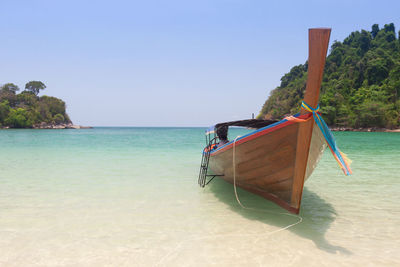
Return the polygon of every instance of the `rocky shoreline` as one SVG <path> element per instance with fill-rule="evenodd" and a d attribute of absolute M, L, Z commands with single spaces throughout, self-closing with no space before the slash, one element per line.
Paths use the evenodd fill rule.
<path fill-rule="evenodd" d="M 400 132 L 400 129 L 395 129 L 377 128 L 373 127 L 369 128 L 355 128 L 337 127 L 333 127 L 332 126 L 331 131 L 345 131 L 362 132 Z"/>
<path fill-rule="evenodd" d="M 71 123 L 53 124 L 48 124 L 43 122 L 40 124 L 33 125 L 31 129 L 91 129 L 94 127 L 89 126 L 75 125 Z M 337 131 L 341 132 L 345 131 L 358 132 L 400 132 L 400 129 L 395 129 L 377 128 L 373 127 L 369 128 L 358 128 L 336 127 L 330 127 L 331 132 L 332 131 Z M 0 127 L 0 129 L 10 129 L 9 125 L 8 126 Z"/>
<path fill-rule="evenodd" d="M 71 123 L 52 124 L 48 124 L 43 122 L 42 123 L 34 125 L 33 125 L 31 129 L 90 129 L 94 127 L 88 126 L 74 125 Z M 4 126 L 6 127 L 1 127 L 1 129 L 7 129 L 11 128 L 8 126 Z"/>

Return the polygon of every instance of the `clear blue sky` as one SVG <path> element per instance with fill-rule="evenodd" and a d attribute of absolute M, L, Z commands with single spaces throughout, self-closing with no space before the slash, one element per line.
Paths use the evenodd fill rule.
<path fill-rule="evenodd" d="M 336 40 L 342 41 L 350 32 L 362 29 L 370 30 L 372 24 L 377 23 L 381 26 L 393 22 L 398 32 L 400 25 L 400 1 L 283 1 L 220 0 L 182 1 L 169 0 L 165 1 L 73 1 L 0 0 L 0 85 L 10 81 L 23 88 L 26 82 L 33 80 L 43 81 L 48 87 L 42 94 L 59 97 L 67 103 L 67 111 L 75 124 L 98 126 L 206 126 L 216 122 L 247 118 L 259 112 L 270 91 L 279 85 L 281 77 L 295 65 L 304 63 L 307 58 L 307 29 L 311 27 L 332 27 L 331 41 Z"/>

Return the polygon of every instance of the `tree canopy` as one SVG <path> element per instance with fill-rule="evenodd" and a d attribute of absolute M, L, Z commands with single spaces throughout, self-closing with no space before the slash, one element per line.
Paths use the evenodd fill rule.
<path fill-rule="evenodd" d="M 19 87 L 16 85 L 12 83 L 6 83 L 8 84 L 4 84 L 1 88 L 2 91 L 4 91 L 16 93 L 18 90 L 19 92 Z"/>
<path fill-rule="evenodd" d="M 28 89 L 18 94 L 15 93 L 20 89 L 15 84 L 7 83 L 0 87 L 0 126 L 5 126 L 13 128 L 28 128 L 42 123 L 51 124 L 71 123 L 70 119 L 66 112 L 66 107 L 65 102 L 60 99 L 45 95 L 40 97 L 36 95 L 46 87 L 45 84 L 39 81 L 32 81 L 27 83 L 25 88 Z"/>
<path fill-rule="evenodd" d="M 25 89 L 37 95 L 39 94 L 40 90 L 42 90 L 46 88 L 45 84 L 40 81 L 30 81 L 25 85 Z"/>
<path fill-rule="evenodd" d="M 341 42 L 334 40 L 327 58 L 321 89 L 320 103 L 322 116 L 330 126 L 355 128 L 380 127 L 392 128 L 400 126 L 400 39 L 396 37 L 394 23 L 389 23 L 380 30 L 379 25 L 374 24 L 371 31 L 362 30 L 353 32 Z M 279 119 L 288 114 L 298 113 L 304 94 L 307 77 L 307 61 L 306 63 L 295 66 L 286 74 L 282 77 L 280 86 L 271 91 L 270 96 L 262 107 L 258 118 Z"/>

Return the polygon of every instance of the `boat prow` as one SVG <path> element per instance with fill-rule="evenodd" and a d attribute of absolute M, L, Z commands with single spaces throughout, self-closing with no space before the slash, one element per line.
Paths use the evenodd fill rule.
<path fill-rule="evenodd" d="M 323 28 L 309 30 L 309 52 L 307 85 L 301 112 L 277 122 L 261 120 L 249 120 L 230 122 L 217 124 L 207 132 L 207 145 L 203 152 L 203 158 L 198 182 L 203 186 L 207 183 L 207 178 L 218 176 L 227 181 L 246 190 L 259 195 L 275 203 L 293 213 L 299 213 L 304 183 L 314 170 L 324 150 L 328 145 L 347 175 L 352 171 L 338 149 L 329 130 L 318 112 L 319 93 L 331 29 Z M 250 133 L 229 142 L 225 141 L 229 126 L 241 126 L 255 129 Z"/>

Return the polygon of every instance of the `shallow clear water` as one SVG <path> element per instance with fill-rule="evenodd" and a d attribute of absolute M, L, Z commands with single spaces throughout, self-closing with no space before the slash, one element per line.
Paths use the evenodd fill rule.
<path fill-rule="evenodd" d="M 277 230 L 299 221 L 297 217 L 287 215 L 286 211 L 261 198 L 241 190 L 237 191 L 244 206 L 257 210 L 242 209 L 236 201 L 232 185 L 216 179 L 204 189 L 197 186 L 197 178 L 204 140 L 204 128 L 97 128 L 80 130 L 0 130 L 0 266 L 211 266 L 275 266 L 296 265 L 319 266 L 345 265 L 349 266 L 372 265 L 391 266 L 400 265 L 400 169 L 399 165 L 400 133 L 361 133 L 345 132 L 335 133 L 339 147 L 353 160 L 353 176 L 345 177 L 328 151 L 306 184 L 301 211 L 302 222 L 284 231 Z"/>

